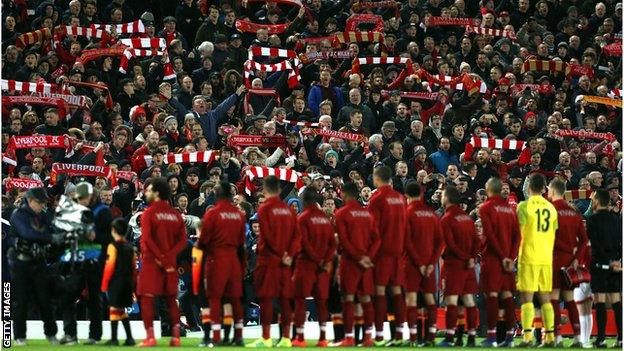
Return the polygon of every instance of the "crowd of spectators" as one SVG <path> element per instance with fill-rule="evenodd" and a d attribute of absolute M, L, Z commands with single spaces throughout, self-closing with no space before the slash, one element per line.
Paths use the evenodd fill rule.
<path fill-rule="evenodd" d="M 622 3 L 617 1 L 545 0 L 410 0 L 390 2 L 399 6 L 357 9 L 352 1 L 310 0 L 302 5 L 298 0 L 262 1 L 205 1 L 91 0 L 53 1 L 3 0 L 2 19 L 2 79 L 63 86 L 62 94 L 86 96 L 86 106 L 69 105 L 65 116 L 58 107 L 2 104 L 2 148 L 6 151 L 11 137 L 33 135 L 68 135 L 72 150 L 37 148 L 16 150 L 16 164 L 2 164 L 3 185 L 16 178 L 39 180 L 49 185 L 53 163 L 97 164 L 102 153 L 105 167 L 136 173 L 136 178 L 86 177 L 98 189 L 101 202 L 111 207 L 114 217 L 130 217 L 143 201 L 141 184 L 150 177 L 165 176 L 172 188 L 171 202 L 182 214 L 201 216 L 214 201 L 213 189 L 222 177 L 238 185 L 237 203 L 251 217 L 262 200 L 260 176 L 252 180 L 248 171 L 254 167 L 283 168 L 295 171 L 298 182 L 284 181 L 283 198 L 299 211 L 301 187 L 314 187 L 323 197 L 322 209 L 330 216 L 340 205 L 341 184 L 353 180 L 361 190 L 360 202 L 367 204 L 373 190 L 372 169 L 383 164 L 394 169 L 393 186 L 401 192 L 411 180 L 424 186 L 427 203 L 440 211 L 440 194 L 447 184 L 455 184 L 462 194 L 462 207 L 476 218 L 480 204 L 485 200 L 485 183 L 492 175 L 504 179 L 504 194 L 510 203 L 524 200 L 523 181 L 534 171 L 566 180 L 568 189 L 593 190 L 601 188 L 610 190 L 613 211 L 621 211 L 621 79 Z M 105 55 L 85 63 L 79 58 L 88 50 L 119 46 L 117 38 L 164 38 L 164 55 L 131 57 L 123 74 L 119 70 L 123 55 Z M 54 34 L 63 26 L 89 27 L 94 24 L 122 24 L 140 20 L 145 32 L 110 33 L 112 39 L 73 35 L 50 35 L 24 45 L 26 33 L 48 28 Z M 293 69 L 274 72 L 253 71 L 247 85 L 245 67 L 251 47 L 284 48 L 306 56 L 286 60 Z M 330 36 L 344 32 L 347 20 L 368 13 L 383 17 L 382 40 L 342 42 Z M 526 149 L 475 147 L 470 158 L 465 153 L 466 145 L 479 138 L 524 141 Z M 218 156 L 211 162 L 184 163 L 168 162 L 168 154 L 212 151 Z M 438 18 L 473 18 L 477 27 L 501 30 L 488 36 L 463 25 L 429 25 Z M 72 193 L 79 178 L 52 174 L 57 183 L 48 189 L 52 197 Z M 409 70 L 401 63 L 354 66 L 353 59 L 368 57 L 406 57 Z M 561 70 L 541 70 L 525 64 L 533 59 L 583 68 L 580 75 Z M 19 205 L 25 189 L 14 187 L 3 192 L 3 214 Z M 232 145 L 232 135 L 260 135 L 258 145 Z M 238 19 L 269 26 L 243 32 L 236 28 Z M 588 197 L 573 198 L 575 208 L 582 213 L 590 209 Z M 444 77 L 462 77 L 463 87 L 443 84 Z M 110 105 L 106 89 L 73 83 L 105 83 L 113 100 Z M 284 57 L 253 58 L 263 64 L 285 61 Z M 338 137 L 347 133 L 362 135 L 353 141 Z M 356 30 L 373 31 L 371 24 L 364 22 Z M 3 91 L 3 95 L 22 95 L 24 91 Z M 257 94 L 264 89 L 273 89 L 276 94 Z M 619 43 L 619 55 L 609 50 Z M 318 130 L 340 131 L 333 136 Z M 290 24 L 282 32 L 277 25 Z M 584 96 L 604 97 L 595 101 Z M 307 38 L 331 37 L 322 41 Z M 292 85 L 293 71 L 298 81 Z M 166 75 L 171 67 L 175 76 Z M 347 56 L 327 54 L 333 51 Z"/>

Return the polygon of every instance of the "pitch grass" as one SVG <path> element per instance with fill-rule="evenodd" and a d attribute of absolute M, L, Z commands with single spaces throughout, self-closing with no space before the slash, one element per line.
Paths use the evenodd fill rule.
<path fill-rule="evenodd" d="M 59 350 L 64 349 L 69 350 L 92 351 L 97 351 L 121 349 L 132 349 L 135 347 L 126 347 L 122 346 L 116 347 L 107 347 L 103 345 L 103 341 L 100 345 L 82 345 L 82 344 L 71 346 L 52 346 L 44 340 L 29 340 L 27 346 L 21 347 L 17 347 L 13 344 L 12 347 L 18 350 L 30 351 L 49 350 Z M 157 347 L 147 348 L 147 350 L 161 351 L 168 350 L 193 350 L 204 349 L 196 347 L 202 339 L 197 338 L 182 338 L 182 347 L 178 348 L 170 348 L 168 345 L 170 338 L 164 337 L 159 340 Z M 232 351 L 253 350 L 244 347 L 215 347 L 225 350 Z M 314 345 L 317 341 L 313 341 L 308 341 L 308 349 L 315 349 Z M 572 343 L 571 339 L 564 339 L 564 343 L 566 347 Z M 340 349 L 353 350 L 360 349 L 355 347 L 353 348 L 338 348 Z M 471 348 L 471 350 L 487 350 L 482 348 Z M 431 348 L 431 349 L 438 350 L 446 350 L 448 349 L 438 348 Z M 478 339 L 476 344 L 479 344 L 483 339 Z M 517 338 L 517 342 L 520 342 L 520 338 Z M 515 350 L 523 350 L 519 348 L 515 348 Z M 253 340 L 246 340 L 246 342 L 250 342 Z M 437 342 L 442 340 L 440 337 Z M 119 341 L 123 343 L 124 339 Z M 137 343 L 141 341 L 138 339 Z M 455 348 L 456 350 L 460 348 Z"/>

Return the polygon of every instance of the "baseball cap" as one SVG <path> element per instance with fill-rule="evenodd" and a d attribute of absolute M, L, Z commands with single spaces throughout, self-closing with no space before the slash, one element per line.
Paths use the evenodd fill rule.
<path fill-rule="evenodd" d="M 215 44 L 223 43 L 227 43 L 227 41 L 228 41 L 226 36 L 222 34 L 219 34 L 215 36 Z"/>
<path fill-rule="evenodd" d="M 154 24 L 154 15 L 150 12 L 147 11 L 143 13 L 140 18 L 142 22 L 143 22 L 145 26 L 153 26 Z"/>

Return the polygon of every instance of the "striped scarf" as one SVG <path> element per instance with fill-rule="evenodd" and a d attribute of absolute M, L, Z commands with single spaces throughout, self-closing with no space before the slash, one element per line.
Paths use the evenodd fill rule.
<path fill-rule="evenodd" d="M 524 73 L 528 71 L 549 71 L 552 73 L 556 72 L 561 73 L 565 72 L 566 68 L 566 63 L 562 61 L 556 60 L 545 60 L 529 59 L 524 62 L 520 73 Z"/>
<path fill-rule="evenodd" d="M 614 99 L 617 98 L 622 99 L 622 90 L 620 89 L 613 89 L 607 94 L 610 98 Z"/>
<path fill-rule="evenodd" d="M 124 52 L 121 59 L 119 68 L 119 72 L 126 75 L 127 71 L 130 58 L 138 57 L 159 56 L 165 55 L 162 51 L 142 49 L 127 48 Z"/>
<path fill-rule="evenodd" d="M 471 137 L 470 142 L 465 145 L 464 158 L 465 161 L 471 160 L 474 148 L 502 149 L 507 150 L 521 150 L 521 154 L 518 163 L 523 165 L 529 162 L 530 158 L 530 149 L 526 147 L 525 141 L 506 139 L 497 139 L 483 138 Z"/>
<path fill-rule="evenodd" d="M 293 126 L 297 126 L 311 128 L 318 127 L 319 125 L 319 123 L 308 122 L 302 121 L 293 121 L 284 119 L 283 122 L 283 123 L 288 124 Z"/>
<path fill-rule="evenodd" d="M 480 35 L 485 35 L 499 37 L 505 37 L 515 41 L 518 38 L 514 32 L 505 30 L 491 28 L 487 28 L 475 26 L 465 26 L 466 33 L 474 33 Z"/>
<path fill-rule="evenodd" d="M 288 87 L 293 88 L 299 84 L 300 78 L 299 72 L 300 62 L 295 51 L 277 48 L 273 48 L 253 46 L 249 52 L 249 59 L 244 66 L 244 73 L 245 83 L 248 88 L 252 87 L 250 78 L 253 70 L 268 72 L 289 71 L 288 78 Z M 286 60 L 273 64 L 262 64 L 254 61 L 254 56 L 263 56 L 285 58 Z M 289 59 L 293 59 L 294 66 L 290 63 Z"/>
<path fill-rule="evenodd" d="M 593 192 L 592 190 L 591 190 L 572 189 L 574 190 L 568 190 L 564 193 L 564 197 L 566 201 L 572 201 L 577 200 L 590 199 L 591 196 Z"/>
<path fill-rule="evenodd" d="M 128 38 L 126 39 L 120 39 L 119 42 L 123 45 L 128 46 L 132 48 L 159 48 L 163 49 L 166 48 L 166 42 L 164 38 Z"/>
<path fill-rule="evenodd" d="M 113 25 L 107 24 L 92 24 L 91 27 L 97 29 L 103 29 L 108 32 L 115 32 L 116 34 L 127 33 L 125 34 L 142 33 L 146 32 L 145 26 L 141 20 L 137 20 L 132 22 L 120 24 Z"/>
<path fill-rule="evenodd" d="M 413 73 L 412 62 L 410 58 L 406 57 L 363 57 L 361 58 L 357 58 L 353 60 L 352 69 L 352 73 L 360 73 L 360 65 L 369 65 L 392 64 L 405 64 L 407 69 L 407 73 L 408 75 Z"/>
<path fill-rule="evenodd" d="M 299 189 L 303 187 L 304 185 L 296 171 L 290 169 L 278 168 L 261 167 L 255 166 L 257 167 L 250 167 L 246 172 L 245 191 L 249 196 L 255 191 L 256 187 L 252 182 L 255 178 L 262 178 L 270 176 L 276 176 L 279 180 L 286 181 L 291 183 L 295 183 L 296 188 Z"/>
<path fill-rule="evenodd" d="M 297 58 L 297 54 L 295 51 L 286 49 L 268 47 L 252 46 L 249 51 L 248 59 L 253 61 L 256 56 L 270 57 L 291 58 Z"/>
<path fill-rule="evenodd" d="M 44 41 L 52 38 L 52 31 L 48 28 L 45 28 L 37 30 L 31 32 L 22 34 L 18 36 L 15 42 L 15 46 L 20 49 L 23 49 L 28 46 L 37 43 L 41 43 Z"/>
<path fill-rule="evenodd" d="M 217 151 L 208 150 L 210 151 L 205 151 L 185 153 L 181 153 L 175 154 L 171 153 L 167 155 L 164 159 L 164 164 L 170 164 L 174 163 L 178 164 L 183 163 L 200 163 L 211 164 L 215 159 L 218 153 Z"/>
<path fill-rule="evenodd" d="M 36 83 L 2 79 L 0 82 L 0 88 L 3 90 L 24 92 L 35 93 L 50 93 L 55 92 L 57 88 L 55 84 L 47 83 L 40 81 Z"/>

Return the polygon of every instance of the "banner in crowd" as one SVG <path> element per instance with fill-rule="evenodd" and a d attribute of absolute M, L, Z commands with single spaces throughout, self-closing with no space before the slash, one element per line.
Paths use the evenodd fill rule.
<path fill-rule="evenodd" d="M 5 183 L 6 189 L 7 191 L 11 191 L 11 190 L 16 188 L 19 189 L 29 189 L 33 188 L 42 187 L 44 186 L 43 182 L 39 180 L 31 179 L 11 178 Z"/>
<path fill-rule="evenodd" d="M 295 183 L 296 188 L 299 189 L 304 186 L 304 185 L 296 171 L 289 169 L 281 168 L 259 167 L 250 167 L 246 172 L 245 191 L 248 195 L 252 194 L 256 187 L 252 182 L 256 178 L 263 178 L 269 176 L 276 176 L 279 180 L 286 181 L 291 183 Z"/>

